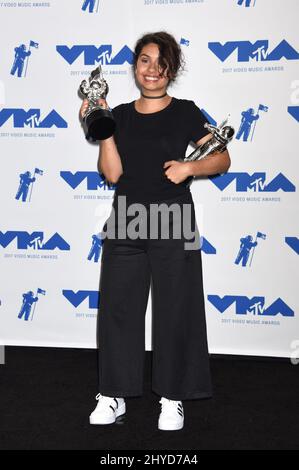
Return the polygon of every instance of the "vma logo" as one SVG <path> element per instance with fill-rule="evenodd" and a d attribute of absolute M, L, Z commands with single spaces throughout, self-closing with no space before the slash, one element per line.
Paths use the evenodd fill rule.
<path fill-rule="evenodd" d="M 84 65 L 93 65 L 97 64 L 108 65 L 122 65 L 127 62 L 129 64 L 133 64 L 133 53 L 131 49 L 126 45 L 121 48 L 121 50 L 114 55 L 112 55 L 112 45 L 102 45 L 98 47 L 91 45 L 76 45 L 69 47 L 65 45 L 57 45 L 56 48 L 57 52 L 61 55 L 66 62 L 71 65 L 82 55 L 84 60 Z"/>
<path fill-rule="evenodd" d="M 299 106 L 289 106 L 287 109 L 288 113 L 298 122 L 299 122 Z"/>
<path fill-rule="evenodd" d="M 88 300 L 88 304 L 89 308 L 93 309 L 97 309 L 99 306 L 99 292 L 97 291 L 80 290 L 76 292 L 75 292 L 71 290 L 63 290 L 62 293 L 65 298 L 76 308 L 80 305 L 86 300 Z"/>
<path fill-rule="evenodd" d="M 213 255 L 217 253 L 216 247 L 211 243 L 204 237 L 200 237 L 200 247 L 199 249 L 206 254 L 213 254 Z"/>
<path fill-rule="evenodd" d="M 286 192 L 295 192 L 296 188 L 294 184 L 286 177 L 281 173 L 274 177 L 272 181 L 266 183 L 266 172 L 256 172 L 251 175 L 247 173 L 240 172 L 240 173 L 235 172 L 231 172 L 223 175 L 209 177 L 216 187 L 222 191 L 226 189 L 234 180 L 236 184 L 236 192 L 245 192 L 249 191 L 254 192 L 276 192 L 279 190 Z"/>
<path fill-rule="evenodd" d="M 238 1 L 237 5 L 240 6 L 251 7 L 255 7 L 256 0 L 238 0 Z"/>
<path fill-rule="evenodd" d="M 114 190 L 117 185 L 107 182 L 98 172 L 80 171 L 73 173 L 69 171 L 61 171 L 60 174 L 61 178 L 73 189 L 76 189 L 82 182 L 86 180 L 87 190 L 97 190 L 98 188 L 102 188 L 110 190 Z"/>
<path fill-rule="evenodd" d="M 40 109 L 33 108 L 26 111 L 24 109 L 16 108 L 3 108 L 0 112 L 0 128 L 10 119 L 14 120 L 13 121 L 13 128 L 22 128 L 26 127 L 35 128 L 51 128 L 54 126 L 58 128 L 67 128 L 68 126 L 67 122 L 53 109 L 47 116 L 41 119 L 41 113 Z"/>
<path fill-rule="evenodd" d="M 247 315 L 249 313 L 254 315 L 271 316 L 275 316 L 279 314 L 286 317 L 294 317 L 294 311 L 280 298 L 273 302 L 269 307 L 265 308 L 265 298 L 258 296 L 251 298 L 244 296 L 233 296 L 227 295 L 222 298 L 217 295 L 208 295 L 208 299 L 211 303 L 220 313 L 224 313 L 228 308 L 235 304 L 235 314 Z"/>
<path fill-rule="evenodd" d="M 99 9 L 99 0 L 84 0 L 82 7 L 81 6 L 82 11 L 88 11 L 88 13 L 97 13 Z"/>
<path fill-rule="evenodd" d="M 220 42 L 209 42 L 208 47 L 216 56 L 219 59 L 224 63 L 230 55 L 235 51 L 237 51 L 237 58 L 238 62 L 244 62 L 255 61 L 259 62 L 270 61 L 280 61 L 283 57 L 287 60 L 299 60 L 299 54 L 286 40 L 282 40 L 273 50 L 269 50 L 269 40 L 258 40 L 253 43 L 249 41 L 228 41 L 222 45 Z"/>
<path fill-rule="evenodd" d="M 34 250 L 49 250 L 51 251 L 56 249 L 64 251 L 70 251 L 70 246 L 57 232 L 45 242 L 44 237 L 44 232 L 34 232 L 30 234 L 24 231 L 7 231 L 6 233 L 0 232 L 0 247 L 6 248 L 12 243 L 16 240 L 17 242 L 17 249 L 21 249 L 26 250 L 30 248 Z"/>
<path fill-rule="evenodd" d="M 287 236 L 289 237 L 285 237 L 285 242 L 290 248 L 294 250 L 296 254 L 299 254 L 299 241 L 298 237 L 293 237 Z"/>

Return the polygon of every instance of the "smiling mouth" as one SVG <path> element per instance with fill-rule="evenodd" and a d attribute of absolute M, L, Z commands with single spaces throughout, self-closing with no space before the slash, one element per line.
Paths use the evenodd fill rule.
<path fill-rule="evenodd" d="M 144 76 L 145 81 L 152 82 L 157 82 L 159 79 L 159 77 L 149 76 Z"/>

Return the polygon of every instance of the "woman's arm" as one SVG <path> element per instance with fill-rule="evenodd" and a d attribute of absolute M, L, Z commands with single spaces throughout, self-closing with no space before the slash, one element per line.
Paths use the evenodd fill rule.
<path fill-rule="evenodd" d="M 117 183 L 118 180 L 123 171 L 120 155 L 119 155 L 115 141 L 113 136 L 100 142 L 99 156 L 98 163 L 98 171 L 104 174 L 105 178 L 112 183 Z M 82 119 L 88 107 L 88 100 L 84 99 L 80 109 L 80 115 L 81 119 Z M 97 101 L 101 105 L 106 109 L 110 109 L 105 99 L 102 98 Z"/>
<path fill-rule="evenodd" d="M 167 178 L 174 183 L 178 184 L 190 177 L 195 176 L 207 176 L 215 174 L 221 174 L 226 172 L 230 166 L 231 163 L 229 154 L 227 150 L 221 152 L 216 152 L 202 159 L 203 160 L 180 162 L 175 160 L 165 161 L 163 167 Z M 210 139 L 213 135 L 210 133 L 196 142 L 197 145 L 201 145 Z"/>
<path fill-rule="evenodd" d="M 227 172 L 231 164 L 231 162 L 228 150 L 226 150 L 221 153 L 220 152 L 216 152 L 202 159 L 197 161 L 185 162 L 187 166 L 189 176 L 207 176 L 217 174 L 221 174 Z M 210 133 L 195 143 L 198 145 L 202 145 L 214 136 Z"/>
<path fill-rule="evenodd" d="M 123 171 L 120 155 L 119 155 L 115 141 L 113 136 L 100 142 L 100 147 L 98 165 L 98 170 L 105 175 L 105 178 L 113 184 L 117 183 L 118 180 Z"/>

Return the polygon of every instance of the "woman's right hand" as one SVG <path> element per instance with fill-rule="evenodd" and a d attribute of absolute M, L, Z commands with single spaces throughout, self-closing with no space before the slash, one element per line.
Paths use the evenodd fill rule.
<path fill-rule="evenodd" d="M 88 107 L 88 99 L 84 99 L 81 106 L 80 111 L 80 116 L 82 120 L 84 116 Z"/>
<path fill-rule="evenodd" d="M 109 109 L 109 106 L 107 102 L 104 98 L 100 98 L 98 101 L 98 105 L 99 104 L 103 107 L 105 108 L 103 109 Z"/>
<path fill-rule="evenodd" d="M 83 120 L 83 118 L 86 112 L 89 105 L 89 103 L 88 99 L 84 99 L 80 109 L 80 116 Z M 109 105 L 108 104 L 104 98 L 100 98 L 97 103 L 106 109 L 109 109 Z"/>

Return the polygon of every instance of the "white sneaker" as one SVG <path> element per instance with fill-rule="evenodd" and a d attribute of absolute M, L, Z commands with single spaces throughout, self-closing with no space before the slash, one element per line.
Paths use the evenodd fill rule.
<path fill-rule="evenodd" d="M 168 399 L 161 397 L 159 402 L 161 405 L 161 411 L 159 416 L 158 425 L 158 429 L 163 430 L 178 430 L 184 427 L 184 412 L 183 408 L 182 401 L 176 401 Z"/>
<path fill-rule="evenodd" d="M 90 414 L 89 419 L 90 424 L 110 424 L 115 422 L 117 417 L 125 413 L 126 411 L 126 406 L 124 398 L 118 398 L 105 396 L 100 393 L 95 397 L 97 401 L 98 399 L 98 403 L 94 411 Z"/>

